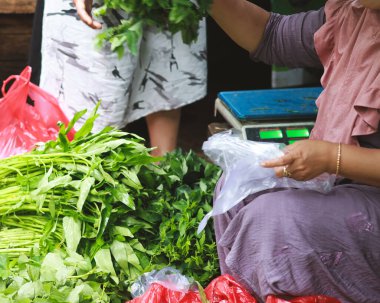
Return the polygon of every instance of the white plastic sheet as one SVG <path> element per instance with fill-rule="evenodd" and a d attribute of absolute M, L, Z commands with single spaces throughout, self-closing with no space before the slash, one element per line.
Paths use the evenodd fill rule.
<path fill-rule="evenodd" d="M 209 218 L 216 215 L 223 214 L 236 205 L 245 198 L 251 194 L 271 188 L 301 188 L 315 190 L 321 192 L 327 192 L 331 190 L 335 180 L 335 176 L 324 174 L 314 179 L 306 181 L 299 181 L 289 178 L 279 178 L 275 176 L 274 169 L 261 167 L 261 163 L 265 161 L 280 157 L 283 153 L 282 149 L 286 146 L 278 143 L 262 142 L 258 142 L 241 139 L 239 135 L 234 134 L 232 130 L 228 130 L 211 136 L 203 145 L 203 151 L 213 163 L 221 167 L 223 171 L 224 179 L 224 183 L 219 195 L 215 198 L 213 210 L 207 214 L 200 223 L 198 230 L 199 234 L 205 227 Z"/>

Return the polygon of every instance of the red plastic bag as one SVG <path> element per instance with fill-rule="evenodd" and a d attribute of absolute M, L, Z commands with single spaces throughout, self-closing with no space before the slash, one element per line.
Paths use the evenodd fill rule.
<path fill-rule="evenodd" d="M 256 299 L 230 275 L 225 274 L 216 278 L 208 285 L 204 291 L 207 299 L 209 303 L 257 303 Z M 127 303 L 202 303 L 202 302 L 199 292 L 195 290 L 180 291 L 174 285 L 170 285 L 162 281 L 157 281 L 152 283 L 142 295 L 135 298 Z M 265 303 L 340 303 L 340 301 L 333 298 L 322 296 L 311 296 L 294 298 L 288 301 L 274 296 L 268 296 Z"/>
<path fill-rule="evenodd" d="M 9 156 L 26 152 L 34 148 L 35 144 L 39 142 L 45 142 L 56 139 L 59 129 L 57 122 L 61 122 L 67 125 L 69 121 L 58 105 L 58 101 L 51 95 L 37 86 L 30 82 L 31 72 L 31 67 L 27 66 L 20 75 L 15 75 L 11 76 L 3 82 L 2 89 L 3 96 L 0 100 L 0 158 L 4 158 Z M 70 141 L 73 137 L 75 132 L 73 128 L 68 135 Z M 8 91 L 5 90 L 10 81 L 14 81 L 11 85 Z M 29 96 L 33 106 L 27 102 Z"/>
<path fill-rule="evenodd" d="M 237 282 L 235 280 L 232 276 L 226 274 L 216 278 L 207 286 L 205 290 L 206 296 L 210 303 L 217 303 L 221 302 L 226 303 L 255 303 L 257 302 L 253 296 L 243 287 Z"/>
<path fill-rule="evenodd" d="M 198 292 L 188 290 L 190 291 L 185 292 L 168 288 L 161 284 L 157 283 L 153 283 L 143 295 L 135 298 L 127 303 L 201 303 L 200 297 Z"/>
<path fill-rule="evenodd" d="M 215 279 L 209 284 L 205 290 L 206 296 L 210 303 L 217 303 L 221 302 L 226 303 L 256 303 L 257 301 L 251 295 L 248 291 L 235 281 L 233 277 L 228 275 L 224 275 Z M 266 298 L 266 303 L 339 303 L 341 302 L 333 298 L 322 296 L 310 296 L 294 298 L 288 301 L 271 295 Z"/>
<path fill-rule="evenodd" d="M 251 296 L 249 292 L 241 286 L 229 275 L 223 275 L 213 280 L 206 288 L 204 291 L 209 303 L 257 303 L 255 299 Z M 128 303 L 202 303 L 200 295 L 198 291 L 190 290 L 186 291 L 186 292 L 167 287 L 160 282 L 158 283 L 152 283 L 146 292 L 142 295 L 133 299 Z"/>

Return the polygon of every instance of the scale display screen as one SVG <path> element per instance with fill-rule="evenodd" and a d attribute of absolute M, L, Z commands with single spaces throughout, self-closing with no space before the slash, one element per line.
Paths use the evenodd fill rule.
<path fill-rule="evenodd" d="M 260 139 L 264 140 L 273 139 L 282 139 L 283 137 L 283 133 L 281 129 L 259 129 L 259 135 Z"/>
<path fill-rule="evenodd" d="M 295 123 L 283 123 L 263 124 L 247 125 L 242 127 L 243 138 L 249 140 L 255 141 L 284 143 L 285 144 L 291 144 L 297 141 L 297 140 L 308 139 L 310 135 L 312 129 L 314 125 L 314 122 L 306 122 L 302 123 L 299 122 Z"/>

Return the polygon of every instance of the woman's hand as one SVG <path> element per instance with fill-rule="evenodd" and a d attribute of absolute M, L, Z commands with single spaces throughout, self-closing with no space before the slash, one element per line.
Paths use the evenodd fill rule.
<path fill-rule="evenodd" d="M 86 24 L 90 27 L 94 29 L 101 29 L 102 27 L 101 23 L 93 19 L 91 11 L 92 11 L 93 0 L 73 0 L 74 3 L 76 7 L 79 18 Z"/>
<path fill-rule="evenodd" d="M 316 177 L 325 172 L 331 173 L 335 173 L 338 144 L 324 141 L 310 140 L 301 140 L 287 146 L 284 151 L 285 153 L 282 157 L 264 162 L 261 166 L 269 168 L 275 168 L 276 176 L 281 177 L 287 176 L 296 180 L 303 181 L 309 180 Z"/>

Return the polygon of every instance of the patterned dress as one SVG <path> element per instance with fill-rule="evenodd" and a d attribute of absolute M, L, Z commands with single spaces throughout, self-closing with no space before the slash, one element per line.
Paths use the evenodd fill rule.
<path fill-rule="evenodd" d="M 137 56 L 132 55 L 127 49 L 122 59 L 118 58 L 116 53 L 112 52 L 109 46 L 98 50 L 95 46 L 95 38 L 99 31 L 90 28 L 78 19 L 72 0 L 50 0 L 45 2 L 42 36 L 42 57 L 40 86 L 58 98 L 61 106 L 68 117 L 72 118 L 75 112 L 85 109 L 91 110 L 100 99 L 101 104 L 95 130 L 99 130 L 108 125 L 112 125 L 121 128 L 131 122 L 154 112 L 178 108 L 201 99 L 206 95 L 207 83 L 207 65 L 205 20 L 201 22 L 198 39 L 189 46 L 183 43 L 180 34 L 172 35 L 168 33 L 160 33 L 154 28 L 146 28 L 139 46 L 139 52 Z M 113 12 L 99 20 L 106 27 L 118 24 L 123 17 L 117 12 Z"/>

